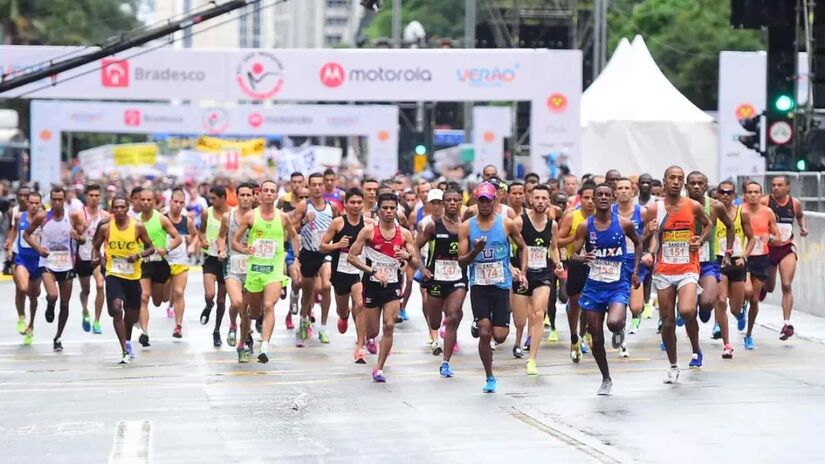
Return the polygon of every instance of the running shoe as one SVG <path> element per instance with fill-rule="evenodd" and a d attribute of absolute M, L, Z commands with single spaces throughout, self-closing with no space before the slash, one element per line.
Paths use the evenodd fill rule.
<path fill-rule="evenodd" d="M 662 341 L 660 341 L 659 347 L 662 352 L 666 351 L 666 346 L 664 342 Z"/>
<path fill-rule="evenodd" d="M 305 346 L 305 341 L 301 336 L 300 332 L 296 332 L 295 335 L 295 346 L 300 348 Z"/>
<path fill-rule="evenodd" d="M 479 329 L 476 320 L 474 320 L 471 325 L 471 335 L 474 339 L 479 337 Z"/>
<path fill-rule="evenodd" d="M 57 352 L 61 352 L 63 351 L 63 347 L 62 342 L 60 339 L 54 339 L 53 342 L 53 351 Z"/>
<path fill-rule="evenodd" d="M 496 381 L 495 377 L 491 376 L 487 377 L 485 385 L 483 388 L 483 392 L 486 393 L 494 393 L 496 390 Z"/>
<path fill-rule="evenodd" d="M 698 312 L 699 318 L 700 319 L 702 323 L 708 323 L 713 313 L 712 309 L 709 309 L 705 310 L 700 308 Z"/>
<path fill-rule="evenodd" d="M 84 332 L 90 332 L 91 330 L 91 321 L 88 312 L 82 315 L 82 328 Z"/>
<path fill-rule="evenodd" d="M 120 360 L 118 364 L 123 365 L 127 365 L 129 362 L 130 358 L 130 354 L 127 352 L 123 352 Z"/>
<path fill-rule="evenodd" d="M 526 367 L 526 372 L 528 376 L 534 376 L 538 375 L 538 371 L 536 363 L 536 360 L 531 358 L 527 360 Z"/>
<path fill-rule="evenodd" d="M 680 374 L 680 370 L 678 366 L 671 366 L 668 370 L 665 378 L 662 383 L 669 384 L 674 384 L 678 383 L 679 378 Z"/>
<path fill-rule="evenodd" d="M 235 326 L 230 326 L 227 337 L 227 342 L 229 346 L 234 347 L 236 346 L 237 342 L 237 327 Z"/>
<path fill-rule="evenodd" d="M 125 346 L 126 344 L 126 350 L 129 355 L 130 359 L 134 359 L 136 356 L 135 352 L 132 347 L 131 341 L 126 341 Z"/>
<path fill-rule="evenodd" d="M 639 329 L 640 329 L 641 317 L 633 317 L 631 320 L 631 327 L 629 332 L 630 334 L 634 334 L 638 333 Z"/>
<path fill-rule="evenodd" d="M 522 348 L 518 346 L 514 346 L 512 351 L 513 355 L 513 357 L 519 359 L 523 357 L 524 355 Z"/>
<path fill-rule="evenodd" d="M 354 358 L 354 362 L 357 364 L 366 364 L 366 362 L 365 355 L 363 349 L 356 349 L 353 356 Z"/>
<path fill-rule="evenodd" d="M 101 326 L 99 321 L 94 321 L 92 325 L 92 332 L 95 334 L 102 334 L 102 331 Z"/>
<path fill-rule="evenodd" d="M 581 345 L 581 353 L 586 354 L 588 354 L 590 350 L 590 343 L 593 341 L 591 340 L 586 339 L 583 344 L 582 342 Z M 589 332 L 586 336 L 586 337 L 590 336 Z"/>
<path fill-rule="evenodd" d="M 302 319 L 299 326 L 299 330 L 298 335 L 302 340 L 306 340 L 309 336 L 308 332 L 309 328 L 309 323 L 306 319 Z"/>
<path fill-rule="evenodd" d="M 171 318 L 170 319 L 175 317 L 175 314 L 174 309 L 172 305 L 168 305 L 166 310 L 167 318 Z"/>
<path fill-rule="evenodd" d="M 643 318 L 648 319 L 652 318 L 653 310 L 653 305 L 648 302 L 644 303 L 644 308 L 641 315 Z"/>
<path fill-rule="evenodd" d="M 31 329 L 27 329 L 24 336 L 23 341 L 24 345 L 28 346 L 32 345 L 33 341 L 33 332 Z"/>
<path fill-rule="evenodd" d="M 726 344 L 723 349 L 722 358 L 725 359 L 732 359 L 733 357 L 733 352 L 734 350 L 731 344 Z"/>
<path fill-rule="evenodd" d="M 199 318 L 201 325 L 206 325 L 208 324 L 211 312 L 211 308 L 210 306 L 206 306 L 203 310 Z"/>
<path fill-rule="evenodd" d="M 625 333 L 624 329 L 623 329 L 618 332 L 612 334 L 612 346 L 615 350 L 619 348 L 624 344 L 625 340 Z M 590 342 L 590 340 L 587 341 Z"/>
<path fill-rule="evenodd" d="M 748 308 L 747 306 L 743 306 L 739 314 L 735 316 L 737 321 L 737 329 L 740 331 L 744 331 L 746 327 L 747 321 L 747 314 Z"/>
<path fill-rule="evenodd" d="M 425 344 L 427 346 L 431 346 L 433 342 L 434 341 L 432 337 L 428 336 L 426 341 Z"/>
<path fill-rule="evenodd" d="M 399 317 L 400 317 L 402 321 L 407 321 L 409 318 L 407 314 L 406 309 L 401 309 L 399 313 Z"/>
<path fill-rule="evenodd" d="M 715 324 L 713 328 L 712 334 L 711 338 L 715 340 L 721 339 L 722 337 L 721 329 L 719 325 L 720 324 Z"/>
<path fill-rule="evenodd" d="M 374 382 L 377 383 L 385 383 L 386 379 L 384 375 L 382 370 L 378 369 L 374 369 L 372 372 L 372 377 Z"/>
<path fill-rule="evenodd" d="M 286 287 L 282 287 L 281 290 L 280 295 L 280 299 L 283 300 L 285 299 L 287 295 L 287 291 Z"/>
<path fill-rule="evenodd" d="M 315 324 L 316 320 L 315 316 L 314 315 L 314 311 L 311 311 L 310 314 L 310 320 L 311 324 Z"/>
<path fill-rule="evenodd" d="M 787 341 L 786 340 L 794 335 L 794 329 L 793 325 L 789 324 L 785 324 L 787 325 L 784 325 L 780 333 L 780 335 L 779 339 L 783 341 Z"/>
<path fill-rule="evenodd" d="M 752 336 L 745 336 L 744 339 L 744 348 L 747 350 L 754 350 L 755 348 L 755 344 L 753 340 Z"/>
<path fill-rule="evenodd" d="M 17 323 L 16 327 L 16 331 L 21 335 L 25 335 L 26 333 L 27 326 L 26 325 L 25 316 L 20 316 Z"/>
<path fill-rule="evenodd" d="M 340 316 L 337 325 L 338 330 L 340 334 L 344 334 L 347 332 L 348 328 L 348 318 L 340 318 Z"/>
<path fill-rule="evenodd" d="M 549 315 L 547 314 L 545 314 L 544 319 L 544 326 L 545 328 L 549 328 L 551 324 L 550 325 Z"/>
<path fill-rule="evenodd" d="M 287 330 L 293 330 L 294 328 L 294 324 L 292 318 L 292 314 L 288 312 L 285 319 L 285 326 Z"/>
<path fill-rule="evenodd" d="M 257 358 L 259 363 L 265 364 L 269 362 L 268 354 L 265 352 L 260 352 Z"/>
<path fill-rule="evenodd" d="M 629 352 L 628 347 L 626 341 L 620 346 L 620 350 L 619 354 L 621 358 L 629 358 Z"/>
<path fill-rule="evenodd" d="M 219 348 L 222 346 L 222 342 L 221 337 L 219 331 L 214 331 L 213 334 L 213 345 L 215 348 Z"/>
<path fill-rule="evenodd" d="M 182 338 L 182 326 L 180 325 L 176 325 L 173 331 L 173 335 L 172 333 L 173 338 L 178 338 L 178 339 Z"/>
<path fill-rule="evenodd" d="M 700 352 L 692 354 L 691 360 L 689 363 L 689 367 L 692 368 L 701 368 L 703 363 L 703 355 L 701 351 Z"/>
<path fill-rule="evenodd" d="M 570 355 L 573 362 L 575 363 L 579 363 L 581 359 L 582 354 L 581 345 L 581 339 L 575 343 L 571 344 L 571 351 Z"/>
<path fill-rule="evenodd" d="M 240 350 L 237 350 L 238 360 L 239 363 L 248 363 L 249 361 L 249 355 L 246 350 L 242 349 L 238 349 Z"/>
<path fill-rule="evenodd" d="M 663 323 L 662 319 L 659 319 L 657 325 L 657 329 L 656 333 L 659 334 L 661 334 L 663 327 Z"/>
<path fill-rule="evenodd" d="M 449 378 L 453 377 L 454 374 L 450 367 L 449 362 L 446 361 L 442 361 L 439 371 L 442 378 Z"/>
<path fill-rule="evenodd" d="M 249 333 L 245 342 L 246 346 L 246 350 L 249 355 L 250 353 L 250 355 L 254 353 L 254 341 L 251 335 Z"/>
<path fill-rule="evenodd" d="M 611 394 L 612 386 L 612 380 L 608 378 L 604 379 L 603 379 L 602 383 L 598 390 L 597 391 L 597 396 L 607 396 Z"/>
<path fill-rule="evenodd" d="M 144 347 L 148 347 L 150 346 L 150 342 L 148 334 L 142 333 L 139 337 L 139 343 Z"/>
<path fill-rule="evenodd" d="M 548 342 L 552 342 L 554 343 L 559 341 L 559 336 L 557 330 L 553 329 L 552 328 L 550 332 L 548 335 L 547 340 Z"/>
<path fill-rule="evenodd" d="M 378 350 L 378 347 L 376 342 L 374 338 L 369 338 L 368 340 L 367 338 L 366 348 L 369 353 L 373 355 L 377 354 Z"/>
<path fill-rule="evenodd" d="M 532 337 L 528 336 L 524 343 L 523 348 L 525 351 L 529 351 L 530 350 L 531 342 L 531 338 Z"/>
<path fill-rule="evenodd" d="M 685 322 L 684 321 L 681 315 L 677 309 L 676 314 L 676 325 L 680 327 L 684 325 Z"/>
<path fill-rule="evenodd" d="M 47 308 L 45 312 L 45 318 L 48 323 L 52 323 L 54 319 L 55 313 L 54 309 L 55 309 L 53 304 L 47 304 Z"/>
<path fill-rule="evenodd" d="M 319 339 L 322 344 L 329 344 L 330 340 L 326 330 L 324 329 L 320 329 L 319 332 Z"/>
<path fill-rule="evenodd" d="M 499 345 L 494 341 L 496 340 L 491 339 L 490 344 L 490 346 L 492 351 L 497 351 L 497 347 Z"/>
<path fill-rule="evenodd" d="M 432 355 L 435 356 L 439 356 L 443 353 L 443 349 L 440 345 L 440 341 L 436 340 L 432 342 L 431 347 Z"/>

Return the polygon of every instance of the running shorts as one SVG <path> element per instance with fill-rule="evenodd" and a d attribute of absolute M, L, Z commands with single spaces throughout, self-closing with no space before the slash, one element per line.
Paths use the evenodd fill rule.
<path fill-rule="evenodd" d="M 350 274 L 339 272 L 333 272 L 331 278 L 331 283 L 334 289 L 336 295 L 342 296 L 351 293 L 352 286 L 361 281 L 361 276 L 358 274 Z"/>
<path fill-rule="evenodd" d="M 95 269 L 99 264 L 92 266 L 92 261 L 81 260 L 77 260 L 74 269 L 77 276 L 82 278 L 89 277 L 93 274 Z"/>
<path fill-rule="evenodd" d="M 371 281 L 366 278 L 363 287 L 364 308 L 381 308 L 388 303 L 402 298 L 401 283 L 388 284 L 386 288 L 377 283 Z"/>
<path fill-rule="evenodd" d="M 519 283 L 513 281 L 514 294 L 524 296 L 532 296 L 535 289 L 544 286 L 550 287 L 553 283 L 552 279 L 548 277 L 539 279 L 532 279 L 528 277 L 528 284 L 526 287 L 522 287 Z"/>
<path fill-rule="evenodd" d="M 303 249 L 301 249 L 299 255 L 301 275 L 307 278 L 317 277 L 323 264 L 326 262 L 325 255 L 319 252 Z"/>
<path fill-rule="evenodd" d="M 767 255 L 761 255 L 757 256 L 749 256 L 747 267 L 751 277 L 764 281 L 768 279 L 770 263 L 770 257 Z"/>
<path fill-rule="evenodd" d="M 618 303 L 625 305 L 629 305 L 630 287 L 629 283 L 626 279 L 622 279 L 610 288 L 595 288 L 595 286 L 586 284 L 579 299 L 579 304 L 584 311 L 606 312 L 610 304 Z"/>
<path fill-rule="evenodd" d="M 653 286 L 657 291 L 666 289 L 670 287 L 676 287 L 677 290 L 689 284 L 697 284 L 697 294 L 701 293 L 701 287 L 698 285 L 699 281 L 699 275 L 696 273 L 687 273 L 685 274 L 674 275 L 656 274 L 653 275 Z"/>
<path fill-rule="evenodd" d="M 628 279 L 631 279 L 635 257 L 636 256 L 632 255 L 627 255 L 627 258 L 624 262 L 624 269 L 626 273 Z M 651 268 L 645 265 L 640 262 L 638 270 L 639 274 L 639 278 L 640 282 L 644 282 L 648 277 L 651 273 Z"/>
<path fill-rule="evenodd" d="M 215 275 L 219 284 L 222 284 L 224 280 L 224 273 L 223 269 L 224 265 L 222 261 L 216 256 L 206 255 L 203 266 L 203 275 L 210 274 Z"/>
<path fill-rule="evenodd" d="M 476 285 L 471 288 L 470 294 L 472 311 L 475 320 L 488 319 L 494 327 L 509 327 L 511 311 L 510 298 L 510 290 L 497 287 L 498 286 L 484 286 Z"/>
<path fill-rule="evenodd" d="M 285 242 L 285 261 L 287 265 L 291 265 L 294 261 L 295 257 L 294 251 L 292 247 L 291 240 L 290 242 L 289 240 Z"/>
<path fill-rule="evenodd" d="M 569 296 L 575 296 L 580 294 L 583 290 L 589 274 L 589 266 L 585 264 L 569 261 L 567 265 L 567 279 L 565 286 L 566 291 Z"/>
<path fill-rule="evenodd" d="M 141 279 L 151 279 L 152 283 L 163 284 L 167 282 L 171 274 L 171 270 L 169 264 L 164 258 L 158 261 L 143 261 L 141 268 L 142 272 Z"/>
<path fill-rule="evenodd" d="M 185 264 L 171 264 L 170 267 L 170 275 L 172 276 L 176 276 L 184 273 L 188 271 L 189 270 L 189 266 Z"/>
<path fill-rule="evenodd" d="M 107 301 L 111 304 L 114 300 L 118 299 L 122 300 L 124 309 L 135 310 L 139 310 L 141 305 L 141 288 L 139 280 L 129 280 L 114 276 L 105 276 L 105 293 Z"/>
<path fill-rule="evenodd" d="M 747 265 L 740 267 L 733 265 L 726 267 L 721 267 L 721 263 L 723 258 L 722 256 L 717 256 L 717 261 L 720 266 L 720 270 L 721 274 L 727 277 L 729 283 L 744 282 L 747 276 Z M 732 262 L 736 260 L 736 258 L 732 258 Z"/>
<path fill-rule="evenodd" d="M 792 254 L 796 255 L 796 248 L 793 243 L 789 243 L 784 245 L 773 247 L 775 246 L 769 246 L 770 266 L 778 266 L 779 264 L 787 255 Z"/>
<path fill-rule="evenodd" d="M 715 261 L 711 262 L 706 262 L 700 263 L 700 279 L 710 275 L 714 277 L 717 283 L 721 281 L 720 264 Z"/>
<path fill-rule="evenodd" d="M 54 276 L 57 282 L 62 282 L 74 279 L 76 275 L 74 270 L 72 269 L 65 271 L 52 271 L 45 267 L 41 267 L 40 270 L 41 274 L 48 273 Z"/>
<path fill-rule="evenodd" d="M 264 291 L 265 287 L 272 284 L 277 283 L 283 286 L 286 283 L 287 277 L 280 277 L 274 272 L 263 273 L 250 270 L 246 275 L 244 286 L 244 289 L 251 293 L 259 293 Z"/>
<path fill-rule="evenodd" d="M 425 282 L 428 295 L 435 298 L 444 299 L 457 290 L 461 289 L 466 290 L 467 288 L 467 281 L 463 280 L 445 282 L 447 281 L 440 281 L 430 280 Z"/>
<path fill-rule="evenodd" d="M 25 267 L 27 270 L 31 279 L 36 279 L 41 277 L 42 272 L 42 268 L 39 267 L 39 257 L 35 256 L 31 258 L 27 258 L 18 254 L 15 257 L 15 265 Z"/>

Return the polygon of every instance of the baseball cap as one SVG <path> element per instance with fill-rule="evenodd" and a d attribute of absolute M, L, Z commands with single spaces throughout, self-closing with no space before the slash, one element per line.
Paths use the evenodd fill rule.
<path fill-rule="evenodd" d="M 427 198 L 427 202 L 431 202 L 435 200 L 439 200 L 439 201 L 443 200 L 443 191 L 439 189 L 431 189 L 428 193 Z"/>
<path fill-rule="evenodd" d="M 486 182 L 488 182 L 494 186 L 496 190 L 503 189 L 506 193 L 507 191 L 507 184 L 497 176 L 493 176 Z"/>
<path fill-rule="evenodd" d="M 483 197 L 493 200 L 496 198 L 496 189 L 492 183 L 488 182 L 482 182 L 477 186 L 475 190 L 474 195 L 476 199 Z"/>

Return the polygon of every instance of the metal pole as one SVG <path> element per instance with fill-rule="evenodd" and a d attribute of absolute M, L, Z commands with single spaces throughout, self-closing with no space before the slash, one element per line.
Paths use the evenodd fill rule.
<path fill-rule="evenodd" d="M 476 5 L 476 0 L 465 0 L 465 37 L 464 35 L 465 48 L 475 48 Z M 472 116 L 473 102 L 464 102 L 463 109 L 465 139 L 465 143 L 470 143 L 472 139 Z"/>
<path fill-rule="evenodd" d="M 601 59 L 600 55 L 601 51 L 600 40 L 601 29 L 600 25 L 601 21 L 601 0 L 594 0 L 592 8 L 593 28 L 592 53 L 592 77 L 594 81 L 597 78 L 601 69 Z"/>
<path fill-rule="evenodd" d="M 392 9 L 392 34 L 393 48 L 401 48 L 401 6 L 402 0 L 393 0 Z"/>

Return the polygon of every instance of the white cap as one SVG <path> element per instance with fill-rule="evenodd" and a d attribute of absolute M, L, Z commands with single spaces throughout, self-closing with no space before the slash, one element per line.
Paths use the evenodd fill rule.
<path fill-rule="evenodd" d="M 427 203 L 432 201 L 437 200 L 441 201 L 443 198 L 443 191 L 439 189 L 431 189 L 428 193 L 427 199 Z"/>

